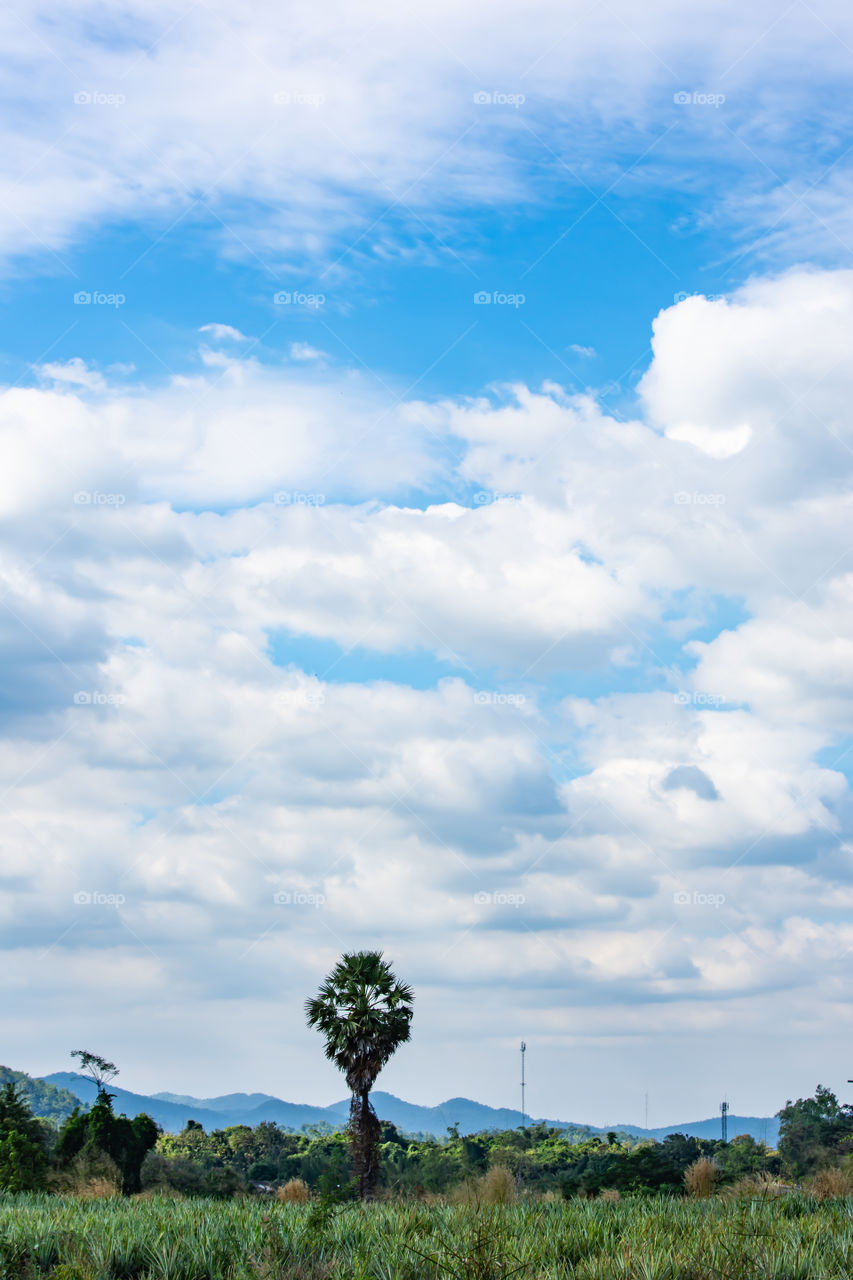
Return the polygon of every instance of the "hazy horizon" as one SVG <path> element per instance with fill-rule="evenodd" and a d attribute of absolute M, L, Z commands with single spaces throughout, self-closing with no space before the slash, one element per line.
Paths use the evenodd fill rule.
<path fill-rule="evenodd" d="M 262 1087 L 238 1082 L 228 1086 L 202 1090 L 194 1086 L 178 1087 L 170 1083 L 147 1086 L 129 1080 L 123 1070 L 112 1084 L 129 1092 L 149 1096 L 164 1093 L 193 1097 L 199 1101 L 234 1094 L 266 1094 L 284 1101 L 308 1106 L 329 1107 L 349 1099 L 345 1081 L 335 1072 L 330 1087 L 315 1095 L 308 1086 L 300 1090 L 297 1085 Z M 611 1123 L 656 1128 L 718 1117 L 719 1103 L 706 1105 L 700 1099 L 689 1113 L 657 1116 L 654 1092 L 649 1091 L 647 1124 L 645 1114 L 645 1096 L 639 1099 L 639 1113 L 635 1115 L 617 1115 L 609 1111 L 599 1117 L 572 1112 L 572 1104 L 558 1101 L 555 1109 L 539 1110 L 531 1103 L 529 1081 L 525 1101 L 525 1113 L 536 1119 L 547 1119 L 599 1126 Z M 449 1090 L 441 1095 L 402 1093 L 388 1085 L 384 1075 L 391 1073 L 388 1067 L 377 1082 L 376 1091 L 392 1094 L 404 1101 L 426 1107 L 437 1107 L 455 1097 L 464 1098 L 493 1107 L 520 1111 L 520 1085 L 515 1099 L 493 1101 L 484 1090 L 470 1093 L 461 1090 Z M 790 1097 L 798 1096 L 795 1091 L 766 1110 L 730 1104 L 732 1114 L 772 1118 Z M 65 1070 L 76 1074 L 74 1063 L 69 1066 L 59 1065 L 39 1071 L 6 1064 L 40 1079 Z M 802 1090 L 804 1097 L 814 1092 L 814 1086 Z"/>

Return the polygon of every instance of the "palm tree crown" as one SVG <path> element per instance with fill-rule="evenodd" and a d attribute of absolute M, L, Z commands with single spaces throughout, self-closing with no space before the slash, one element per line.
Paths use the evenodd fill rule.
<path fill-rule="evenodd" d="M 354 1094 L 370 1090 L 381 1070 L 399 1045 L 409 1040 L 414 997 L 411 987 L 398 981 L 380 951 L 365 951 L 344 955 L 326 979 L 315 998 L 305 1001 L 308 1025 L 319 1029 L 326 1038 L 325 1054 L 345 1074 L 348 1086 Z"/>

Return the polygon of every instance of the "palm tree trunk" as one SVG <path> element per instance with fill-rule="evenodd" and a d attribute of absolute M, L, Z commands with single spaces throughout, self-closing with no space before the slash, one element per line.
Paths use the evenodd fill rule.
<path fill-rule="evenodd" d="M 359 1199 L 374 1199 L 378 1179 L 379 1159 L 379 1142 L 381 1135 L 381 1126 L 369 1099 L 369 1088 L 363 1088 L 353 1092 L 350 1109 L 350 1138 L 354 1176 L 358 1186 Z"/>

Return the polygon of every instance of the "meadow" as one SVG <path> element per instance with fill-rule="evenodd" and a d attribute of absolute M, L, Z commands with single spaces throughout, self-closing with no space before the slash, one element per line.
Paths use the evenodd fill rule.
<path fill-rule="evenodd" d="M 36 1193 L 0 1196 L 0 1278 L 8 1280 L 236 1280 L 435 1280 L 439 1277 L 487 1280 L 516 1276 L 534 1280 L 845 1280 L 853 1274 L 853 1199 L 818 1200 L 796 1192 L 776 1199 L 691 1199 L 666 1196 L 524 1201 L 515 1205 L 456 1204 L 389 1201 L 334 1206 L 318 1200 L 301 1206 L 256 1198 L 225 1200 L 147 1196 L 81 1199 Z"/>

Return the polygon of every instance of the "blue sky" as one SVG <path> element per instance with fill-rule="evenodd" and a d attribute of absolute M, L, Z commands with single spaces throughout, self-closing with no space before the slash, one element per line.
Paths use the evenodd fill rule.
<path fill-rule="evenodd" d="M 851 654 L 849 330 L 853 314 L 850 137 L 842 111 L 853 68 L 851 17 L 841 4 L 612 4 L 333 5 L 320 12 L 262 2 L 240 18 L 217 0 L 178 12 L 164 3 L 57 6 L 22 0 L 6 14 L 0 298 L 3 713 L 0 888 L 8 1066 L 47 1073 L 83 1040 L 120 1063 L 127 1087 L 207 1094 L 246 1088 L 327 1104 L 342 1088 L 301 1019 L 302 1002 L 344 948 L 382 946 L 419 994 L 414 1041 L 383 1074 L 382 1087 L 427 1104 L 458 1094 L 514 1105 L 517 1042 L 528 1041 L 533 1113 L 594 1122 L 639 1121 L 646 1090 L 654 1125 L 710 1114 L 725 1091 L 737 1112 L 767 1113 L 821 1081 L 843 1089 L 849 997 Z"/>
<path fill-rule="evenodd" d="M 627 202 L 615 202 L 618 217 L 594 202 L 599 193 L 559 182 L 549 207 L 477 211 L 476 223 L 453 228 L 446 246 L 424 229 L 421 244 L 390 218 L 373 230 L 405 237 L 409 256 L 398 261 L 341 253 L 338 269 L 323 260 L 293 269 L 266 267 L 250 255 L 238 264 L 211 263 L 216 227 L 209 222 L 171 230 L 157 245 L 158 227 L 120 227 L 62 255 L 68 269 L 53 261 L 27 279 L 6 282 L 7 298 L 15 300 L 3 328 L 4 355 L 15 377 L 30 378 L 33 350 L 48 351 L 53 361 L 78 354 L 81 340 L 98 348 L 98 361 L 132 364 L 149 379 L 164 376 L 167 367 L 186 368 L 198 329 L 213 315 L 227 314 L 230 325 L 261 339 L 265 358 L 278 359 L 294 340 L 324 348 L 335 362 L 359 364 L 391 379 L 417 383 L 421 394 L 475 394 L 501 370 L 501 378 L 556 379 L 577 388 L 618 384 L 606 393 L 612 401 L 629 394 L 649 359 L 649 317 L 683 292 L 721 293 L 748 273 L 744 264 L 731 276 L 728 263 L 714 259 L 725 250 L 718 235 L 677 230 L 685 200 L 649 185 Z M 118 323 L 111 312 L 74 308 L 74 292 L 85 288 L 126 295 Z M 324 306 L 284 313 L 272 303 L 275 291 L 289 287 L 325 294 Z M 525 301 L 472 310 L 478 292 L 522 295 Z M 576 230 L 550 249 L 575 219 Z M 595 355 L 577 354 L 576 347 L 593 348 Z M 474 332 L 448 350 L 474 324 Z M 460 233 L 462 253 L 452 245 Z"/>

